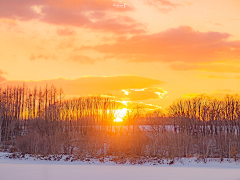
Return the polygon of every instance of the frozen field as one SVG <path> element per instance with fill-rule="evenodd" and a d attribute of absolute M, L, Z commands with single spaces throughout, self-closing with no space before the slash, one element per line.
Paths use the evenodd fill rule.
<path fill-rule="evenodd" d="M 165 165 L 114 165 L 109 163 L 101 164 L 90 164 L 79 162 L 66 162 L 62 161 L 58 162 L 54 161 L 44 161 L 31 159 L 25 160 L 11 159 L 7 159 L 2 156 L 0 158 L 0 179 L 3 180 L 157 180 L 161 179 L 172 180 L 174 179 L 181 180 L 240 180 L 240 164 L 224 162 L 226 163 L 213 162 L 209 162 L 206 164 L 202 163 L 197 163 L 194 161 L 184 160 L 186 161 L 184 165 L 180 163 L 175 163 L 172 165 L 163 164 Z"/>

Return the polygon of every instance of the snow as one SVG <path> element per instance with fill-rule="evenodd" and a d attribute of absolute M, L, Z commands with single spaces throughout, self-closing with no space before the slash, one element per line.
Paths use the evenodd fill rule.
<path fill-rule="evenodd" d="M 178 161 L 171 165 L 166 164 L 156 165 L 150 165 L 150 163 L 142 165 L 131 165 L 127 164 L 123 165 L 117 165 L 111 162 L 101 163 L 96 160 L 92 160 L 89 162 L 82 162 L 78 161 L 74 162 L 58 161 L 52 161 L 38 160 L 34 158 L 29 158 L 25 160 L 25 158 L 19 159 L 11 159 L 4 157 L 9 153 L 0 153 L 0 179 L 5 180 L 74 180 L 78 180 L 82 179 L 87 180 L 157 180 L 161 179 L 172 180 L 215 180 L 240 180 L 240 163 L 232 162 L 230 163 L 226 162 L 221 163 L 213 160 L 207 163 L 201 162 L 197 163 L 194 158 L 188 159 L 183 159 L 182 162 Z"/>

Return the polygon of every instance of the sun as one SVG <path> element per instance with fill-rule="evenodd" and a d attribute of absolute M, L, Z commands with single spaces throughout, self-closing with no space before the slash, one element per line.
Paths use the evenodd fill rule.
<path fill-rule="evenodd" d="M 114 122 L 122 122 L 124 117 L 125 116 L 127 112 L 127 108 L 122 108 L 124 109 L 119 109 L 115 111 L 115 117 Z"/>

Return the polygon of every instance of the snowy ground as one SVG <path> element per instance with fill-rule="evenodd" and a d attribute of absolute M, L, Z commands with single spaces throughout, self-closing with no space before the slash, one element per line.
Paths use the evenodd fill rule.
<path fill-rule="evenodd" d="M 211 161 L 207 163 L 199 162 L 197 163 L 194 158 L 182 160 L 171 165 L 166 164 L 156 165 L 151 165 L 147 163 L 143 165 L 117 165 L 111 162 L 103 163 L 92 160 L 89 162 L 81 162 L 77 161 L 73 162 L 36 160 L 35 158 L 21 159 L 12 159 L 6 158 L 7 153 L 0 153 L 0 179 L 3 180 L 157 180 L 161 179 L 172 180 L 174 179 L 181 180 L 240 180 L 240 163 L 232 162 L 230 163 L 226 162 L 220 163 L 215 161 Z"/>

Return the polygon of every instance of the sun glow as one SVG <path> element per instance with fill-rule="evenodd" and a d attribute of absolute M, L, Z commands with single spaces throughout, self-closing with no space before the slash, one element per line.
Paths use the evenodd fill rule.
<path fill-rule="evenodd" d="M 124 117 L 125 116 L 127 112 L 127 108 L 122 108 L 124 109 L 119 109 L 115 111 L 115 117 L 114 122 L 122 122 Z"/>
<path fill-rule="evenodd" d="M 162 91 L 164 92 L 155 92 L 155 95 L 156 93 L 159 97 L 160 98 L 162 99 L 164 95 L 165 95 L 169 92 L 165 91 Z"/>
<path fill-rule="evenodd" d="M 129 95 L 129 92 L 123 89 L 122 91 L 123 91 L 125 95 Z"/>
<path fill-rule="evenodd" d="M 126 106 L 127 106 L 127 104 L 131 101 L 119 101 Z"/>

